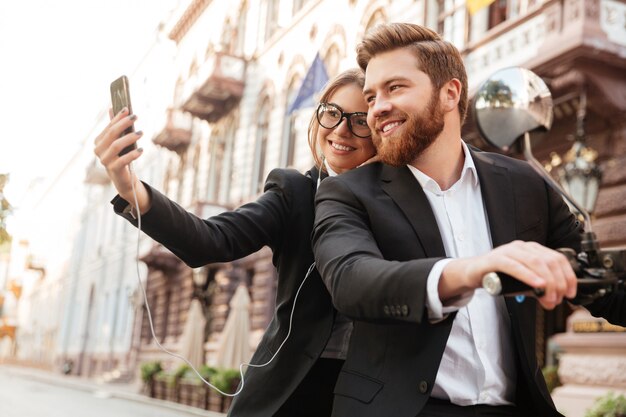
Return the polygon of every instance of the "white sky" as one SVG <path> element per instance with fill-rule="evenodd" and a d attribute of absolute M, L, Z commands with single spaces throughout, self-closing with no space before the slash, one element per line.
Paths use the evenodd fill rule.
<path fill-rule="evenodd" d="M 4 194 L 16 210 L 9 220 L 9 232 L 13 222 L 24 222 L 20 217 L 45 216 L 49 214 L 33 212 L 33 202 L 85 144 L 91 147 L 95 134 L 92 129 L 100 111 L 109 104 L 109 83 L 122 74 L 131 74 L 155 38 L 158 24 L 181 0 L 0 0 L 0 173 L 10 173 L 10 179 Z M 29 236 L 30 241 L 37 240 L 37 236 Z"/>
<path fill-rule="evenodd" d="M 28 240 L 29 246 L 25 250 L 44 263 L 50 275 L 59 275 L 72 252 L 74 236 L 85 197 L 82 186 L 85 175 L 84 156 L 91 153 L 96 133 L 94 129 L 100 113 L 110 106 L 109 83 L 122 74 L 131 75 L 156 38 L 158 25 L 178 3 L 186 0 L 0 0 L 0 173 L 9 173 L 10 179 L 4 191 L 14 210 L 8 221 L 8 230 L 14 238 L 10 276 L 20 274 L 20 241 Z M 0 270 L 0 290 L 3 286 L 3 274 Z"/>

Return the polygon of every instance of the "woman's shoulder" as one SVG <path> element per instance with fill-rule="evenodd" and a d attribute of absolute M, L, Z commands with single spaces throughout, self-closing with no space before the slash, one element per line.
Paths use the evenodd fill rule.
<path fill-rule="evenodd" d="M 309 172 L 303 173 L 295 169 L 291 168 L 274 168 L 269 174 L 267 178 L 267 182 L 273 182 L 285 185 L 295 185 L 312 184 L 312 178 Z"/>
<path fill-rule="evenodd" d="M 278 188 L 289 194 L 299 194 L 305 192 L 308 194 L 314 191 L 314 181 L 308 172 L 305 174 L 295 169 L 289 168 L 274 168 L 269 174 L 265 183 L 265 191 Z"/>

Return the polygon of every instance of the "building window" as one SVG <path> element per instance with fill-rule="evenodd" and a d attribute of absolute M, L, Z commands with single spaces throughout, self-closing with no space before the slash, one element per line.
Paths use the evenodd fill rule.
<path fill-rule="evenodd" d="M 538 5 L 538 0 L 495 0 L 488 5 L 477 10 L 474 14 L 470 16 L 470 31 L 469 41 L 474 42 L 479 41 L 489 30 L 508 20 L 514 19 L 527 14 Z"/>
<path fill-rule="evenodd" d="M 177 192 L 176 201 L 183 203 L 185 181 L 187 165 L 188 149 L 185 149 L 178 157 L 179 161 L 178 170 L 176 177 L 178 181 L 178 188 Z"/>
<path fill-rule="evenodd" d="M 368 21 L 368 22 L 365 28 L 365 33 L 366 33 L 372 28 L 380 24 L 382 24 L 386 23 L 386 17 L 382 9 L 377 9 L 372 15 Z"/>
<path fill-rule="evenodd" d="M 437 31 L 442 35 L 444 39 L 452 43 L 460 50 L 464 48 L 468 42 L 469 24 L 468 14 L 465 5 L 465 0 L 438 0 L 438 16 Z"/>
<path fill-rule="evenodd" d="M 174 107 L 182 107 L 183 102 L 184 98 L 184 88 L 185 84 L 181 77 L 179 78 L 176 83 L 174 91 L 174 96 L 173 101 Z"/>
<path fill-rule="evenodd" d="M 495 0 L 489 7 L 488 30 L 507 20 L 509 12 L 512 12 L 516 9 L 510 8 L 507 0 Z M 517 1 L 514 2 L 517 3 Z"/>
<path fill-rule="evenodd" d="M 216 184 L 216 196 L 218 203 L 225 204 L 230 200 L 230 192 L 232 180 L 233 151 L 235 143 L 238 121 L 238 117 L 232 117 L 225 126 L 227 126 L 224 133 L 222 146 L 223 150 L 223 159 L 220 163 L 220 172 L 218 175 L 218 181 Z"/>
<path fill-rule="evenodd" d="M 305 2 L 305 0 L 293 0 L 292 7 L 292 15 L 295 15 L 303 6 Z"/>
<path fill-rule="evenodd" d="M 306 4 L 310 2 L 310 0 L 293 0 L 292 9 L 292 15 L 294 15 L 302 9 Z"/>
<path fill-rule="evenodd" d="M 279 0 L 266 0 L 265 4 L 266 8 L 265 23 L 265 31 L 263 39 L 266 41 L 275 33 L 278 28 Z"/>
<path fill-rule="evenodd" d="M 234 33 L 234 38 L 233 43 L 235 46 L 235 53 L 243 56 L 246 27 L 247 15 L 248 7 L 247 2 L 244 1 L 241 6 L 238 17 L 237 23 L 237 27 Z"/>
<path fill-rule="evenodd" d="M 225 137 L 223 129 L 216 130 L 211 136 L 209 148 L 209 176 L 207 198 L 210 203 L 217 201 L 218 200 L 224 165 Z"/>
<path fill-rule="evenodd" d="M 236 46 L 235 41 L 236 43 L 236 29 L 231 23 L 230 19 L 226 21 L 222 30 L 221 41 L 222 51 L 228 54 L 234 54 Z"/>
<path fill-rule="evenodd" d="M 329 77 L 331 79 L 339 73 L 339 66 L 341 58 L 341 54 L 339 48 L 334 42 L 328 49 L 324 57 L 323 61 Z"/>
<path fill-rule="evenodd" d="M 283 145 L 282 150 L 281 165 L 286 167 L 293 166 L 294 162 L 297 131 L 295 124 L 296 120 L 296 116 L 293 112 L 292 114 L 286 114 L 284 119 L 283 132 Z M 291 81 L 288 88 L 286 98 L 286 108 L 288 108 L 295 99 L 298 92 L 298 87 L 301 83 L 301 76 L 294 76 Z"/>
<path fill-rule="evenodd" d="M 199 177 L 201 176 L 200 167 L 200 161 L 202 149 L 201 142 L 198 142 L 194 147 L 193 151 L 192 170 L 193 168 L 192 176 L 193 174 L 192 193 L 193 193 L 192 198 L 193 199 L 199 198 L 201 194 L 200 185 L 202 181 Z"/>
<path fill-rule="evenodd" d="M 269 97 L 264 98 L 257 114 L 256 133 L 255 143 L 254 164 L 252 191 L 252 195 L 261 192 L 263 187 L 266 155 L 268 138 L 270 109 L 269 106 Z"/>

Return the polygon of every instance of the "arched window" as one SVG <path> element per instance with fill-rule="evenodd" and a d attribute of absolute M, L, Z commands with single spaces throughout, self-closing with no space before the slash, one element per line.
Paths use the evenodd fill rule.
<path fill-rule="evenodd" d="M 236 29 L 233 26 L 229 18 L 223 26 L 221 38 L 221 43 L 222 51 L 229 54 L 233 54 L 235 49 L 235 45 L 236 37 L 235 33 Z"/>
<path fill-rule="evenodd" d="M 192 194 L 192 198 L 201 198 L 202 193 L 200 189 L 201 179 L 199 178 L 201 174 L 200 167 L 200 161 L 202 149 L 201 141 L 196 143 L 193 149 L 192 164 L 193 173 Z"/>
<path fill-rule="evenodd" d="M 304 3 L 304 1 L 302 0 L 293 0 L 292 7 L 292 15 L 295 15 L 302 7 Z"/>
<path fill-rule="evenodd" d="M 438 0 L 438 19 L 437 32 L 446 40 L 452 43 L 461 51 L 467 44 L 469 35 L 469 23 L 465 0 Z"/>
<path fill-rule="evenodd" d="M 179 77 L 176 82 L 174 90 L 173 99 L 173 105 L 176 106 L 180 105 L 181 103 L 184 91 L 184 83 L 183 78 Z"/>
<path fill-rule="evenodd" d="M 279 0 L 265 0 L 265 27 L 263 39 L 266 41 L 275 33 L 278 28 L 279 4 Z"/>
<path fill-rule="evenodd" d="M 281 166 L 292 166 L 294 162 L 296 140 L 297 132 L 295 126 L 296 118 L 294 114 L 286 114 L 284 119 L 283 132 L 283 141 L 281 161 Z M 292 79 L 288 87 L 286 97 L 286 109 L 294 101 L 297 95 L 299 87 L 301 83 L 301 77 L 297 75 L 292 78 Z"/>
<path fill-rule="evenodd" d="M 235 39 L 233 41 L 235 48 L 234 52 L 237 54 L 243 55 L 247 18 L 248 6 L 247 1 L 243 1 L 241 5 L 238 16 L 237 21 L 237 26 L 234 35 Z"/>
<path fill-rule="evenodd" d="M 207 200 L 212 203 L 218 201 L 220 194 L 220 187 L 222 184 L 222 176 L 224 173 L 225 168 L 229 170 L 229 164 L 225 159 L 226 138 L 225 125 L 221 125 L 212 132 L 208 149 L 209 149 L 209 165 L 207 193 Z"/>
<path fill-rule="evenodd" d="M 377 9 L 372 15 L 368 21 L 368 22 L 365 29 L 365 33 L 375 26 L 381 24 L 386 23 L 386 17 L 382 9 Z"/>
<path fill-rule="evenodd" d="M 265 165 L 269 128 L 270 105 L 269 101 L 269 97 L 266 96 L 263 100 L 261 105 L 257 114 L 256 125 L 255 147 L 254 152 L 254 161 L 253 180 L 251 190 L 251 194 L 255 194 L 262 191 L 265 172 Z"/>
<path fill-rule="evenodd" d="M 339 73 L 339 66 L 341 58 L 341 54 L 339 49 L 337 45 L 333 43 L 330 47 L 326 53 L 324 57 L 324 62 L 328 75 L 331 79 Z"/>

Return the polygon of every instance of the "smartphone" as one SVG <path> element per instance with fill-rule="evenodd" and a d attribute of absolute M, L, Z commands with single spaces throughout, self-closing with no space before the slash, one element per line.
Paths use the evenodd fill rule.
<path fill-rule="evenodd" d="M 132 114 L 132 108 L 130 98 L 129 84 L 127 76 L 122 75 L 111 83 L 110 90 L 113 114 L 116 115 L 125 107 L 127 107 L 129 111 L 129 115 Z M 121 156 L 137 148 L 136 142 L 126 147 L 117 155 Z M 125 131 L 121 133 L 120 137 L 129 133 L 134 132 L 134 125 L 130 125 Z"/>

